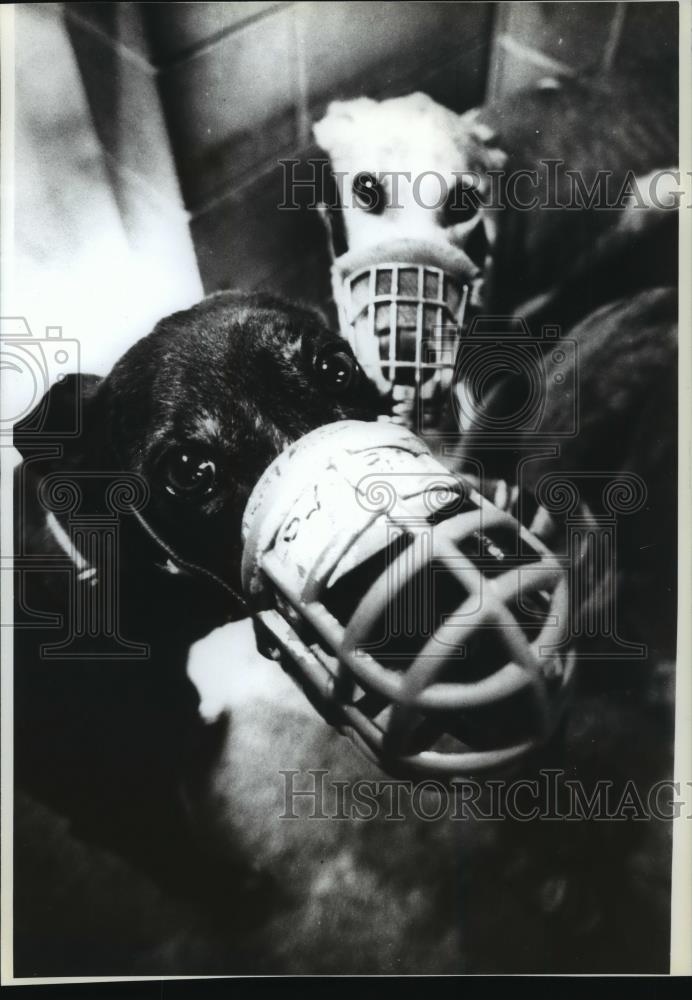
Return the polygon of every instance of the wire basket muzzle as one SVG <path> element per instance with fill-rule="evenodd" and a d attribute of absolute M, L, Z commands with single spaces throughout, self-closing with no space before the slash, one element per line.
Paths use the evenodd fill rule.
<path fill-rule="evenodd" d="M 371 424 L 347 421 L 311 432 L 273 463 L 251 496 L 244 517 L 243 586 L 258 619 L 266 651 L 280 659 L 328 721 L 347 733 L 387 771 L 463 776 L 506 768 L 548 740 L 558 725 L 568 699 L 574 661 L 568 640 L 567 575 L 559 560 L 509 514 L 482 497 L 471 484 L 450 474 L 408 430 L 390 423 Z"/>
<path fill-rule="evenodd" d="M 449 245 L 402 238 L 371 248 L 366 252 L 347 253 L 334 261 L 332 272 L 333 293 L 338 307 L 341 331 L 351 345 L 360 363 L 383 396 L 390 398 L 394 419 L 413 427 L 415 420 L 414 412 L 417 402 L 422 426 L 437 425 L 442 403 L 448 396 L 453 379 L 456 356 L 472 283 L 479 271 L 466 255 Z"/>

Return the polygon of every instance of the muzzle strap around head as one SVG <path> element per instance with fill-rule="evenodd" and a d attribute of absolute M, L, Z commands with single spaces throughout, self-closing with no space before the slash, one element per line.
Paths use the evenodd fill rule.
<path fill-rule="evenodd" d="M 148 536 L 167 556 L 177 571 L 203 578 L 227 592 L 237 604 L 247 611 L 247 604 L 244 598 L 228 583 L 208 568 L 183 558 L 162 538 L 146 520 L 139 511 L 133 508 L 131 512 L 135 519 Z"/>
<path fill-rule="evenodd" d="M 132 507 L 129 511 L 139 526 L 160 551 L 167 557 L 167 564 L 163 567 L 173 573 L 179 573 L 204 579 L 215 586 L 224 590 L 245 613 L 248 609 L 245 599 L 227 582 L 204 566 L 185 559 L 161 537 L 143 516 L 140 511 Z M 88 583 L 92 588 L 99 583 L 99 566 L 89 562 L 80 551 L 53 511 L 46 513 L 46 526 L 56 543 L 73 565 L 78 583 Z"/>

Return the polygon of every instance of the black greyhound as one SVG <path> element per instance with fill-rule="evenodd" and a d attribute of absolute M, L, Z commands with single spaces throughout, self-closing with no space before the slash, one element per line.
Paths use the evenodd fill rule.
<path fill-rule="evenodd" d="M 316 426 L 343 418 L 374 419 L 376 397 L 345 342 L 328 331 L 315 314 L 259 295 L 221 293 L 166 319 L 128 351 L 106 378 L 74 374 L 51 388 L 36 410 L 15 427 L 15 443 L 25 459 L 15 479 L 18 566 L 15 695 L 15 768 L 17 785 L 68 818 L 76 835 L 128 859 L 178 893 L 211 891 L 199 869 L 205 855 L 192 843 L 182 783 L 205 769 L 216 738 L 198 717 L 198 695 L 185 670 L 189 646 L 215 626 L 247 615 L 239 590 L 240 522 L 245 502 L 263 470 L 286 444 Z M 95 552 L 87 540 L 70 540 L 70 516 L 92 527 L 91 540 L 117 514 L 117 552 Z M 69 515 L 59 504 L 65 495 L 79 498 Z M 99 604 L 88 623 L 79 614 L 90 616 L 90 600 Z M 211 887 L 219 875 L 211 863 Z"/>

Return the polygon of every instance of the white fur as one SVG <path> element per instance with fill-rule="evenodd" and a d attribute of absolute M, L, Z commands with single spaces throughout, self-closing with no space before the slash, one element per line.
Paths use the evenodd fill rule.
<path fill-rule="evenodd" d="M 460 179 L 474 180 L 487 169 L 501 167 L 505 161 L 504 153 L 494 145 L 495 133 L 481 120 L 478 108 L 459 116 L 422 93 L 415 94 L 378 102 L 368 98 L 331 102 L 325 117 L 314 126 L 315 139 L 329 155 L 340 184 L 349 249 L 356 250 L 401 237 L 451 243 L 461 247 L 477 220 L 449 229 L 441 225 L 441 201 Z M 366 213 L 353 202 L 353 178 L 362 171 L 372 173 L 384 184 L 387 206 L 382 214 Z M 392 173 L 406 174 L 394 181 Z"/>

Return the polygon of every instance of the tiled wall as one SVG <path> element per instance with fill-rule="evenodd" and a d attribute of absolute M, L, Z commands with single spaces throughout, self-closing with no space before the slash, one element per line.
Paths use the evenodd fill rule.
<path fill-rule="evenodd" d="M 678 4 L 670 2 L 593 2 L 524 2 L 498 4 L 487 96 L 494 98 L 533 83 L 552 72 L 570 75 L 603 74 L 627 70 L 643 73 L 655 70 L 657 82 L 669 88 L 673 98 L 677 95 Z"/>
<path fill-rule="evenodd" d="M 67 4 L 67 16 L 97 126 L 113 166 L 115 182 L 123 188 L 124 208 L 133 184 L 140 182 L 156 203 L 166 207 L 175 203 L 171 165 L 174 160 L 205 288 L 261 286 L 326 305 L 329 300 L 328 267 L 321 225 L 314 211 L 278 211 L 283 195 L 284 171 L 278 160 L 315 156 L 309 127 L 331 99 L 358 95 L 385 96 L 421 89 L 460 111 L 480 102 L 484 92 L 495 5 L 487 3 L 254 2 L 250 3 L 107 4 Z"/>
<path fill-rule="evenodd" d="M 159 99 L 157 72 L 152 64 L 139 3 L 65 3 L 65 20 L 84 85 L 95 129 L 103 147 L 115 193 L 126 221 L 143 210 L 153 212 L 185 226 L 187 221 L 168 133 Z"/>
<path fill-rule="evenodd" d="M 14 30 L 4 21 L 8 41 L 14 36 L 15 61 L 13 227 L 14 275 L 2 292 L 6 315 L 23 315 L 37 337 L 48 326 L 61 327 L 65 338 L 80 342 L 80 360 L 69 350 L 71 369 L 105 374 L 122 352 L 148 331 L 162 315 L 187 306 L 201 296 L 201 285 L 187 219 L 163 125 L 156 131 L 157 93 L 153 77 L 141 74 L 149 90 L 138 87 L 125 59 L 115 56 L 112 38 L 101 39 L 82 31 L 89 44 L 79 44 L 80 73 L 61 4 L 21 3 L 8 8 Z M 150 135 L 158 145 L 158 180 L 146 159 L 143 141 Z M 120 122 L 106 112 L 115 103 L 123 109 Z"/>
<path fill-rule="evenodd" d="M 291 3 L 67 3 L 67 16 L 99 134 L 107 150 L 125 212 L 134 190 L 147 193 L 153 212 L 177 207 L 179 183 L 205 289 L 263 287 L 325 305 L 329 302 L 328 263 L 321 226 L 314 210 L 282 211 L 284 172 L 278 160 L 315 157 L 309 128 L 331 99 L 360 95 L 389 96 L 420 89 L 459 112 L 483 101 L 487 89 L 496 96 L 555 70 L 608 72 L 629 51 L 646 54 L 647 44 L 658 59 L 667 42 L 674 56 L 676 4 L 397 2 L 301 2 Z"/>

